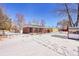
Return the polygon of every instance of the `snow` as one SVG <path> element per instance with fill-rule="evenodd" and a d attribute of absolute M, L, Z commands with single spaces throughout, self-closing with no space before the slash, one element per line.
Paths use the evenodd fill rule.
<path fill-rule="evenodd" d="M 52 32 L 54 33 L 39 34 L 38 35 L 36 34 L 33 35 L 29 34 L 13 34 L 9 36 L 6 37 L 8 38 L 2 38 L 2 41 L 0 41 L 0 55 L 3 56 L 75 56 L 79 55 L 79 41 L 75 40 L 68 39 L 67 37 L 67 33 L 59 32 Z"/>

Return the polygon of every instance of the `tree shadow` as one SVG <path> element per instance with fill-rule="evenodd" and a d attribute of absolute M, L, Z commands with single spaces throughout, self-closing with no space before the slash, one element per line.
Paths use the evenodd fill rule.
<path fill-rule="evenodd" d="M 65 39 L 67 39 L 79 41 L 79 39 L 72 38 L 68 38 L 67 36 L 55 35 L 50 35 L 53 37 Z"/>
<path fill-rule="evenodd" d="M 79 41 L 79 39 L 71 38 L 69 38 L 67 39 Z"/>
<path fill-rule="evenodd" d="M 65 39 L 69 38 L 67 36 L 55 35 L 50 35 L 53 37 Z"/>

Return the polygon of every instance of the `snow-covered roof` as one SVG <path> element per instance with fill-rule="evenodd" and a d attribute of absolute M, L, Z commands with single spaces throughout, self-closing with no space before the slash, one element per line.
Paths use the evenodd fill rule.
<path fill-rule="evenodd" d="M 33 25 L 28 25 L 23 27 L 29 27 L 40 28 L 52 28 L 50 27 L 43 26 Z"/>

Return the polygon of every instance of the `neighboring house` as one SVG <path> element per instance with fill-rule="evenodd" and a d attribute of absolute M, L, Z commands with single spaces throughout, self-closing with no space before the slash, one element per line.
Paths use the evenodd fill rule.
<path fill-rule="evenodd" d="M 52 32 L 52 28 L 42 26 L 36 25 L 29 25 L 23 28 L 23 33 L 47 33 Z"/>
<path fill-rule="evenodd" d="M 58 32 L 58 28 L 52 28 L 52 32 Z"/>

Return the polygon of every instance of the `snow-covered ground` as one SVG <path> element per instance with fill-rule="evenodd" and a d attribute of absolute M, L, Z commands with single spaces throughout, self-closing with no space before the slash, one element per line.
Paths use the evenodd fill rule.
<path fill-rule="evenodd" d="M 53 32 L 55 33 L 40 34 L 36 35 L 35 33 L 34 35 L 28 34 L 16 34 L 10 35 L 6 38 L 2 38 L 2 40 L 0 42 L 0 56 L 11 56 L 9 55 L 16 56 L 75 56 L 79 55 L 79 41 L 75 40 L 67 39 L 67 34 L 62 32 Z"/>

